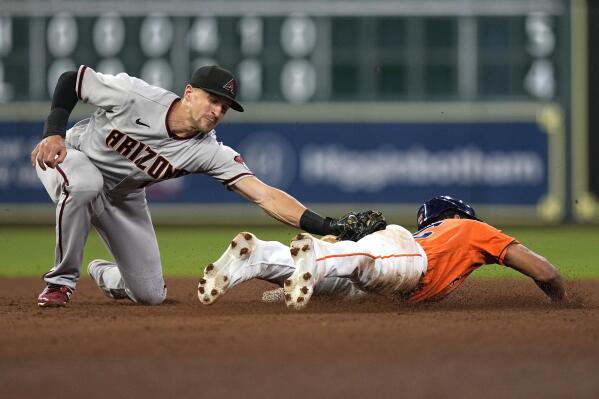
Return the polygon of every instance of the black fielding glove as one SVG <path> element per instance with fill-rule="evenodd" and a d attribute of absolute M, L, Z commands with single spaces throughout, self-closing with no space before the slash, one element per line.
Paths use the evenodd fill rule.
<path fill-rule="evenodd" d="M 346 240 L 357 241 L 366 236 L 380 230 L 384 230 L 387 225 L 384 215 L 379 211 L 366 210 L 368 211 L 356 212 L 350 212 L 341 218 L 336 222 L 336 226 L 341 230 L 337 235 L 337 240 L 340 241 Z"/>

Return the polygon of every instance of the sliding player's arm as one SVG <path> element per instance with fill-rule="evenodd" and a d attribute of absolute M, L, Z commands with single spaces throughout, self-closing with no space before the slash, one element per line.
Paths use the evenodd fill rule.
<path fill-rule="evenodd" d="M 539 287 L 553 302 L 568 302 L 568 297 L 564 282 L 559 272 L 548 260 L 532 251 L 523 245 L 518 243 L 513 243 L 507 248 L 504 260 L 504 264 L 532 278 Z"/>

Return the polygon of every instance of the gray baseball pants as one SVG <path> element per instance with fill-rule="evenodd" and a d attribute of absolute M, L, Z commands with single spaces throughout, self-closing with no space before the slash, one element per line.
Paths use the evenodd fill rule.
<path fill-rule="evenodd" d="M 64 285 L 74 289 L 79 278 L 84 249 L 91 225 L 95 228 L 113 257 L 115 267 L 110 276 L 111 284 L 124 288 L 130 299 L 143 304 L 159 304 L 165 299 L 166 293 L 157 241 L 143 189 L 125 193 L 112 193 L 104 191 L 104 179 L 99 169 L 95 167 L 84 153 L 68 147 L 66 159 L 55 169 L 47 168 L 44 172 L 37 164 L 36 169 L 38 176 L 52 199 L 57 204 L 56 215 L 56 243 L 54 264 L 50 271 L 44 275 L 44 280 L 48 283 Z"/>

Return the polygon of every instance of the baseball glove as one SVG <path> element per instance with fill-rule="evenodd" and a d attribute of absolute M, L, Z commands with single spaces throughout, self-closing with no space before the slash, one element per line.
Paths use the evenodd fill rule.
<path fill-rule="evenodd" d="M 366 236 L 377 231 L 385 229 L 387 225 L 384 215 L 378 211 L 366 210 L 368 211 L 356 212 L 350 212 L 338 220 L 337 222 L 340 232 L 337 236 L 337 240 L 340 241 L 346 240 L 357 241 Z"/>

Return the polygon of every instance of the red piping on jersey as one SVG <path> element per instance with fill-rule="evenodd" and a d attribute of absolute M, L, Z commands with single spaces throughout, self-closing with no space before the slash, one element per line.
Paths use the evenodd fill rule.
<path fill-rule="evenodd" d="M 80 100 L 82 100 L 81 91 L 82 87 L 82 83 L 85 72 L 87 68 L 87 66 L 82 66 L 81 71 L 79 75 L 79 79 L 77 87 L 77 95 Z"/>
<path fill-rule="evenodd" d="M 399 254 L 385 255 L 377 256 L 367 253 L 352 253 L 348 254 L 338 254 L 330 255 L 315 259 L 317 262 L 325 260 L 331 258 L 348 257 L 355 256 L 365 256 L 374 259 L 383 259 L 403 257 L 421 257 L 422 255 L 418 253 L 408 254 Z"/>
<path fill-rule="evenodd" d="M 62 220 L 63 212 L 67 202 L 69 195 L 69 193 L 66 188 L 69 184 L 68 179 L 66 175 L 62 169 L 58 166 L 56 166 L 57 171 L 60 173 L 64 180 L 63 189 L 65 196 L 59 212 L 58 223 L 58 242 L 60 258 L 59 257 L 59 262 L 62 262 L 63 257 L 62 238 Z"/>
<path fill-rule="evenodd" d="M 497 263 L 501 265 L 504 265 L 505 256 L 507 252 L 508 247 L 512 245 L 513 244 L 519 244 L 519 241 L 515 239 L 513 240 L 505 246 L 505 247 L 500 253 L 496 260 L 497 260 Z"/>
<path fill-rule="evenodd" d="M 234 177 L 223 182 L 224 185 L 229 185 L 230 183 L 243 176 L 249 175 L 251 176 L 255 175 L 253 173 L 245 172 L 246 173 L 242 173 L 235 176 Z"/>
<path fill-rule="evenodd" d="M 170 105 L 165 118 L 165 126 L 169 137 L 176 139 L 181 139 L 172 133 L 168 124 L 168 118 L 175 104 L 179 101 L 180 101 L 180 98 L 176 98 Z"/>

